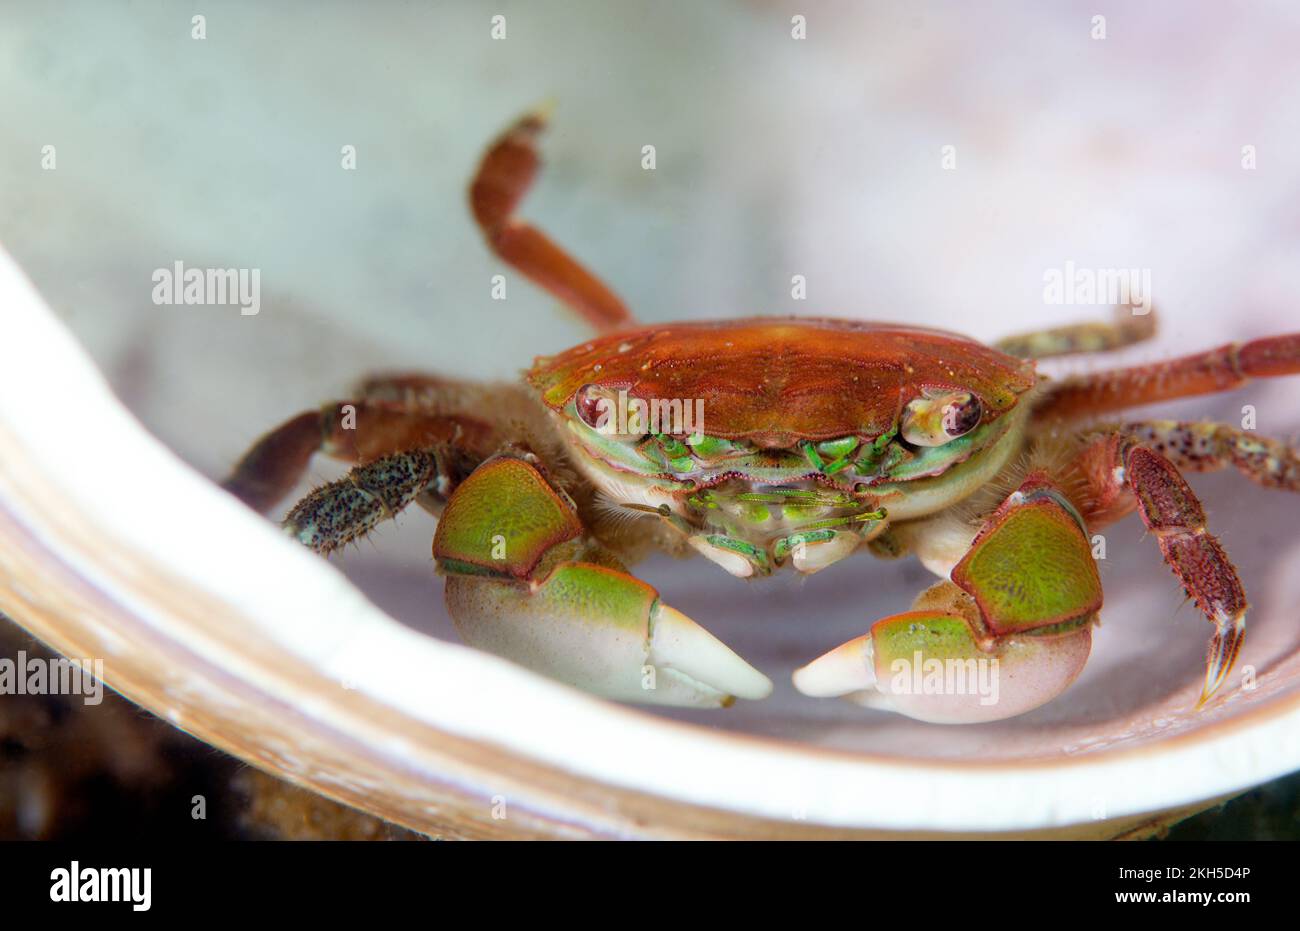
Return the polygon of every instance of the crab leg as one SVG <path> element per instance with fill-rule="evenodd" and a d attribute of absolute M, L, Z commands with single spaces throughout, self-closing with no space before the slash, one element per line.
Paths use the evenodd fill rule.
<path fill-rule="evenodd" d="M 574 310 L 598 331 L 606 332 L 628 324 L 634 319 L 623 302 L 605 285 L 539 230 L 515 216 L 516 209 L 535 178 L 541 163 L 535 141 L 546 125 L 545 114 L 536 111 L 521 118 L 488 149 L 472 182 L 469 195 L 472 212 L 489 245 L 498 256 Z"/>
<path fill-rule="evenodd" d="M 866 634 L 831 651 L 794 673 L 794 684 L 802 693 L 820 697 L 844 695 L 864 705 L 895 711 L 922 720 L 940 723 L 979 723 L 1015 716 L 1047 703 L 1066 689 L 1082 670 L 1091 647 L 1091 626 L 1102 604 L 1101 586 L 1082 520 L 1065 493 L 1042 472 L 1032 473 L 985 522 L 948 580 L 921 594 L 911 611 L 878 620 Z"/>
<path fill-rule="evenodd" d="M 1040 419 L 1066 420 L 1095 415 L 1159 401 L 1219 392 L 1239 387 L 1251 379 L 1300 373 L 1300 333 L 1264 338 L 1241 344 L 1229 344 L 1215 349 L 1169 361 L 1069 378 L 1055 385 L 1036 409 L 1035 416 Z"/>
<path fill-rule="evenodd" d="M 454 483 L 454 471 L 448 467 L 446 447 L 432 447 L 393 454 L 352 469 L 345 478 L 316 488 L 293 507 L 281 524 L 287 534 L 317 552 L 325 555 L 363 536 L 384 520 L 392 519 L 420 496 L 427 496 L 439 503 L 444 501 Z"/>
<path fill-rule="evenodd" d="M 487 450 L 492 438 L 491 427 L 470 417 L 410 411 L 383 402 L 358 400 L 331 404 L 295 416 L 259 439 L 239 462 L 221 486 L 261 514 L 267 512 L 299 483 L 315 453 L 321 452 L 344 461 L 365 463 L 398 451 L 431 447 L 436 444 L 454 444 L 469 449 Z"/>
<path fill-rule="evenodd" d="M 1101 526 L 1136 508 L 1147 528 L 1156 536 L 1165 560 L 1199 609 L 1215 627 L 1208 653 L 1204 684 L 1199 704 L 1207 702 L 1219 689 L 1233 666 L 1244 639 L 1245 617 L 1248 606 L 1238 575 L 1218 540 L 1207 530 L 1204 509 L 1173 463 L 1158 452 L 1144 446 L 1133 436 L 1113 434 L 1097 438 L 1085 447 L 1076 464 L 1088 483 L 1091 504 L 1088 519 L 1090 526 Z"/>
<path fill-rule="evenodd" d="M 1223 424 L 1163 420 L 1124 423 L 1118 430 L 1164 456 L 1179 470 L 1198 472 L 1212 471 L 1231 465 L 1252 481 L 1264 487 L 1300 491 L 1300 452 L 1282 442 Z"/>
<path fill-rule="evenodd" d="M 1128 304 L 1115 307 L 1114 317 L 1111 322 L 1090 322 L 1018 334 L 998 340 L 994 345 L 1002 352 L 1025 359 L 1041 359 L 1081 353 L 1113 351 L 1151 338 L 1156 333 L 1156 317 L 1154 312 L 1136 315 Z"/>
<path fill-rule="evenodd" d="M 502 455 L 485 462 L 454 491 L 440 519 L 432 552 L 445 579 L 448 609 L 465 642 L 587 690 L 616 699 L 668 705 L 726 706 L 736 698 L 761 699 L 771 692 L 770 681 L 696 623 L 662 602 L 654 589 L 627 573 L 621 563 L 587 534 L 570 500 L 550 483 L 529 458 Z"/>

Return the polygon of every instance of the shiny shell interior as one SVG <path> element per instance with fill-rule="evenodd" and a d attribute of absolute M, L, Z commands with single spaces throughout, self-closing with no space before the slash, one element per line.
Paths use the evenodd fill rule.
<path fill-rule="evenodd" d="M 1166 327 L 1158 342 L 1124 357 L 1129 362 L 1294 328 L 1296 229 L 1276 222 L 1277 186 L 1243 196 L 1234 152 L 1255 128 L 1238 106 L 1199 100 L 1198 61 L 1163 60 L 1160 69 L 1110 74 L 1065 55 L 1078 24 L 1043 19 L 1042 59 L 966 42 L 975 12 L 920 27 L 845 11 L 824 28 L 823 69 L 805 69 L 785 27 L 753 11 L 707 12 L 687 30 L 667 16 L 639 40 L 678 49 L 680 70 L 630 57 L 617 16 L 593 3 L 582 22 L 543 22 L 478 108 L 461 103 L 465 75 L 481 75 L 480 46 L 452 42 L 432 65 L 419 31 L 323 10 L 301 66 L 270 77 L 234 64 L 214 42 L 201 65 L 89 12 L 79 27 L 116 37 L 83 54 L 47 48 L 36 12 L 14 13 L 14 122 L 57 135 L 62 167 L 42 178 L 29 147 L 0 164 L 19 192 L 6 202 L 5 244 L 24 266 L 0 255 L 0 607 L 63 652 L 104 658 L 108 683 L 158 714 L 249 761 L 423 831 L 474 836 L 760 836 L 1041 832 L 1109 835 L 1300 768 L 1300 501 L 1226 473 L 1193 478 L 1254 605 L 1237 674 L 1253 670 L 1253 689 L 1229 688 L 1210 710 L 1193 714 L 1208 633 L 1133 517 L 1107 532 L 1106 607 L 1088 668 L 1063 698 L 1023 718 L 967 728 L 928 725 L 794 692 L 790 671 L 908 604 L 931 579 L 915 561 L 845 560 L 806 582 L 787 576 L 748 585 L 701 561 L 649 560 L 637 572 L 774 679 L 775 696 L 720 712 L 651 711 L 599 701 L 456 643 L 429 555 L 434 520 L 417 510 L 328 563 L 300 549 L 212 485 L 259 433 L 291 414 L 341 396 L 363 373 L 404 368 L 500 381 L 585 339 L 585 330 L 518 278 L 503 303 L 489 296 L 494 263 L 465 216 L 464 184 L 485 141 L 538 96 L 537 73 L 566 95 L 529 213 L 609 279 L 647 321 L 804 312 L 958 329 L 979 339 L 1106 314 L 1105 307 L 1044 306 L 1042 270 L 1139 253 L 1153 269 Z M 1057 124 L 993 120 L 982 102 L 1041 82 L 996 79 L 989 55 L 1095 89 L 1096 100 L 1128 99 L 1133 80 L 1152 90 L 1152 112 L 1133 119 L 1166 128 L 1150 145 L 1107 123 L 1110 105 Z M 149 272 L 175 263 L 262 268 L 261 310 L 154 305 Z M 1159 408 L 1159 416 L 1239 420 L 1251 404 L 1261 430 L 1284 438 L 1300 431 L 1295 379 Z M 721 121 L 628 110 L 649 80 L 688 100 L 709 77 Z M 320 79 L 356 43 L 387 43 L 393 69 L 352 74 L 341 99 L 321 105 Z M 109 74 L 158 90 L 114 103 L 134 128 L 119 133 L 84 117 Z M 1222 150 L 1184 159 L 1198 173 L 1177 198 L 1166 195 L 1172 148 L 1213 137 Z M 249 137 L 284 160 L 230 165 L 231 149 L 210 140 Z M 240 25 L 269 43 L 298 24 L 268 8 Z M 1300 87 L 1294 55 L 1263 49 L 1277 87 Z M 441 10 L 436 27 L 450 34 L 486 31 L 476 14 Z M 810 127 L 807 100 L 832 101 L 850 116 Z M 361 170 L 341 178 L 339 145 L 358 143 Z M 938 170 L 939 145 L 959 141 L 959 173 Z M 981 33 L 1021 43 L 1022 28 L 979 20 Z M 1243 73 L 1220 96 L 1255 99 L 1259 85 Z M 657 176 L 638 166 L 647 133 L 660 149 Z M 841 76 L 865 67 L 869 105 Z M 810 301 L 790 300 L 793 273 L 808 276 Z M 713 27 L 740 30 L 733 52 L 718 48 Z M 591 99 L 591 56 L 611 78 Z M 295 120 L 264 101 L 264 87 L 295 107 Z M 1132 28 L 1158 34 L 1166 24 L 1137 13 Z M 923 84 L 894 101 L 900 70 Z M 160 111 L 188 132 L 153 132 Z M 1184 24 L 1213 38 L 1218 16 Z M 340 474 L 324 461 L 311 469 L 314 483 Z M 942 70 L 928 66 L 936 47 L 953 57 Z M 195 68 L 184 82 L 150 70 Z M 1212 215 L 1218 235 L 1210 243 L 1197 228 Z"/>

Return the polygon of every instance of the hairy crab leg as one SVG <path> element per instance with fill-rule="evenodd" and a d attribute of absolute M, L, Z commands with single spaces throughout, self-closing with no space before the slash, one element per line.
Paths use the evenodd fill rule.
<path fill-rule="evenodd" d="M 295 487 L 305 473 L 311 459 L 318 452 L 348 462 L 365 463 L 395 452 L 447 443 L 484 456 L 494 441 L 492 427 L 474 418 L 404 410 L 383 402 L 360 400 L 327 404 L 319 409 L 297 415 L 261 437 L 240 460 L 221 486 L 259 513 L 266 513 Z"/>
<path fill-rule="evenodd" d="M 1252 481 L 1264 487 L 1300 492 L 1300 452 L 1283 442 L 1224 424 L 1165 420 L 1127 422 L 1116 429 L 1164 456 L 1179 470 L 1198 472 L 1212 471 L 1231 465 Z"/>
<path fill-rule="evenodd" d="M 1039 707 L 1061 694 L 1081 672 L 1091 648 L 1091 628 L 1103 601 L 1100 582 L 1083 521 L 1072 502 L 1044 472 L 1034 472 L 990 515 L 947 580 L 921 594 L 910 611 L 877 621 L 866 635 L 845 643 L 796 671 L 793 684 L 803 693 L 819 697 L 844 696 L 865 705 L 890 710 L 921 720 L 939 723 L 980 723 L 1011 717 Z"/>
<path fill-rule="evenodd" d="M 716 707 L 730 704 L 735 698 L 760 699 L 771 693 L 770 681 L 692 620 L 662 602 L 653 588 L 629 574 L 619 560 L 588 535 L 571 501 L 548 481 L 535 463 L 524 457 L 502 455 L 485 462 L 457 487 L 440 517 L 432 552 L 446 581 L 445 596 L 452 617 L 464 642 L 592 692 L 611 698 L 655 704 Z"/>
<path fill-rule="evenodd" d="M 1136 314 L 1131 305 L 1120 305 L 1115 308 L 1113 321 L 1107 322 L 1095 321 L 1017 334 L 999 340 L 993 345 L 1002 352 L 1025 359 L 1039 359 L 1084 353 L 1114 351 L 1148 339 L 1155 335 L 1157 327 L 1155 313 Z"/>
<path fill-rule="evenodd" d="M 391 454 L 352 469 L 343 479 L 320 486 L 296 504 L 285 517 L 282 526 L 287 534 L 320 554 L 325 555 L 363 536 L 384 520 L 392 519 L 416 499 L 429 500 L 440 505 L 446 501 L 458 477 L 456 468 L 448 464 L 453 455 L 448 446 L 435 446 Z"/>
<path fill-rule="evenodd" d="M 1227 345 L 1180 358 L 1138 367 L 1125 368 L 1069 378 L 1050 386 L 1035 410 L 1035 418 L 1041 420 L 1073 420 L 1160 401 L 1225 391 L 1241 386 L 1253 378 L 1281 376 L 1300 373 L 1300 334 L 1289 334 Z"/>
<path fill-rule="evenodd" d="M 470 188 L 471 210 L 490 247 L 502 259 L 577 312 L 598 331 L 605 332 L 630 324 L 634 320 L 623 302 L 604 284 L 539 230 L 515 215 L 516 209 L 535 178 L 540 166 L 536 140 L 547 124 L 544 114 L 537 112 L 522 117 L 491 146 L 484 156 Z"/>
<path fill-rule="evenodd" d="M 1085 446 L 1075 464 L 1087 481 L 1092 502 L 1087 518 L 1091 527 L 1101 526 L 1136 508 L 1149 531 L 1156 537 L 1167 564 L 1204 615 L 1215 627 L 1208 651 L 1204 684 L 1199 704 L 1204 704 L 1217 692 L 1230 672 L 1244 640 L 1247 601 L 1238 574 L 1217 539 L 1207 530 L 1204 509 L 1173 463 L 1167 457 L 1141 444 L 1136 437 L 1118 433 L 1096 438 Z"/>

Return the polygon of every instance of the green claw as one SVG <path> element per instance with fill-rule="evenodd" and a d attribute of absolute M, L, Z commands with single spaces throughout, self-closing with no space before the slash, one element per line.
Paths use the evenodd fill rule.
<path fill-rule="evenodd" d="M 526 459 L 502 456 L 482 464 L 454 490 L 439 521 L 432 551 L 446 580 L 447 605 L 464 642 L 596 693 L 620 699 L 658 704 L 714 707 L 731 703 L 735 697 L 758 699 L 770 693 L 772 683 L 704 629 L 662 602 L 653 588 L 627 573 L 615 555 L 588 538 L 571 502 Z M 673 520 L 671 511 L 634 505 Z"/>
<path fill-rule="evenodd" d="M 1051 627 L 1098 613 L 1102 604 L 1102 588 L 1089 543 L 1076 512 L 1057 491 L 1042 489 L 1014 494 L 994 515 L 951 574 L 952 581 L 973 596 L 990 631 L 996 635 Z"/>
<path fill-rule="evenodd" d="M 583 528 L 571 504 L 551 487 L 533 466 L 521 459 L 504 456 L 483 463 L 455 490 L 439 521 L 433 543 L 433 553 L 443 571 L 479 574 L 499 574 L 517 578 L 528 577 L 546 553 L 555 546 L 583 535 Z"/>
<path fill-rule="evenodd" d="M 1091 646 L 1091 628 L 1102 603 L 1100 582 L 1084 522 L 1067 497 L 1040 473 L 1033 473 L 991 515 L 949 578 L 918 596 L 912 611 L 878 620 L 866 634 L 842 645 L 794 673 L 797 689 L 814 697 L 846 696 L 868 706 L 896 711 L 920 720 L 944 723 L 976 723 L 1008 718 L 1039 707 L 1064 692 L 1083 669 Z"/>
<path fill-rule="evenodd" d="M 983 648 L 966 618 L 950 610 L 963 608 L 952 596 L 961 594 L 949 583 L 940 583 L 943 605 L 884 618 L 873 625 L 870 632 L 835 649 L 795 672 L 794 683 L 802 693 L 819 697 L 846 696 L 866 706 L 898 712 L 920 720 L 952 724 L 989 722 L 1019 715 L 1059 696 L 1077 677 L 1087 660 L 1091 642 L 1091 625 L 1085 621 L 1057 634 L 1005 637 Z M 918 607 L 936 591 L 932 590 L 918 598 Z"/>
<path fill-rule="evenodd" d="M 686 616 L 662 603 L 653 588 L 619 570 L 585 563 L 563 563 L 532 587 L 455 575 L 448 578 L 447 601 L 458 631 L 465 642 L 595 693 L 617 699 L 663 705 L 716 707 L 730 705 L 735 698 L 762 699 L 772 690 L 769 680 Z"/>

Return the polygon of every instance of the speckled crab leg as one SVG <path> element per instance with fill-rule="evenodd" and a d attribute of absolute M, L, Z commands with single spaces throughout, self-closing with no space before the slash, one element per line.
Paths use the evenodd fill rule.
<path fill-rule="evenodd" d="M 1143 444 L 1138 437 L 1120 432 L 1098 437 L 1086 445 L 1075 463 L 1088 484 L 1089 510 L 1086 515 L 1090 526 L 1099 527 L 1136 509 L 1150 532 L 1157 538 L 1164 558 L 1198 608 L 1215 627 L 1210 644 L 1200 705 L 1208 701 L 1222 685 L 1232 667 L 1244 641 L 1247 602 L 1238 574 L 1217 539 L 1206 528 L 1206 518 L 1202 505 L 1170 459 Z"/>
<path fill-rule="evenodd" d="M 729 705 L 735 698 L 760 699 L 771 693 L 770 681 L 687 616 L 663 603 L 653 588 L 627 573 L 623 565 L 586 532 L 571 501 L 546 478 L 536 462 L 525 456 L 501 455 L 483 464 L 454 491 L 439 521 L 432 552 L 446 580 L 445 597 L 457 629 L 467 643 L 592 692 L 612 698 L 654 704 L 714 707 Z"/>
<path fill-rule="evenodd" d="M 1091 649 L 1091 628 L 1102 603 L 1101 585 L 1081 516 L 1059 487 L 1043 472 L 1032 473 L 986 521 L 950 577 L 919 596 L 911 611 L 878 620 L 866 634 L 830 651 L 794 673 L 794 685 L 803 693 L 817 697 L 845 696 L 861 704 L 936 723 L 979 723 L 1011 717 L 1039 707 L 1061 694 L 1081 672 Z"/>
<path fill-rule="evenodd" d="M 1232 466 L 1252 481 L 1264 487 L 1300 492 L 1300 451 L 1280 441 L 1246 430 L 1219 423 L 1164 420 L 1151 420 L 1125 423 L 1116 429 L 1161 454 L 1181 471 L 1206 472 Z"/>
<path fill-rule="evenodd" d="M 458 471 L 450 465 L 452 454 L 448 446 L 435 446 L 391 454 L 350 470 L 345 478 L 318 487 L 296 504 L 281 524 L 288 535 L 322 555 L 326 555 L 367 534 L 382 521 L 393 519 L 408 506 L 423 496 L 440 504 L 445 501 L 456 481 Z"/>
<path fill-rule="evenodd" d="M 546 123 L 545 113 L 535 112 L 522 117 L 495 142 L 485 154 L 470 188 L 470 203 L 473 215 L 491 248 L 498 256 L 574 310 L 598 331 L 610 331 L 633 322 L 632 315 L 620 299 L 604 284 L 538 229 L 515 216 L 518 206 L 537 175 L 541 163 L 536 142 Z"/>

